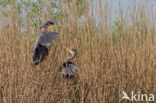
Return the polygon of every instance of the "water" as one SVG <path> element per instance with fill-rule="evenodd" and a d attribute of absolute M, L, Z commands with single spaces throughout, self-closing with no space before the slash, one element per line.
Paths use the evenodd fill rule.
<path fill-rule="evenodd" d="M 109 15 L 107 16 L 111 15 L 111 20 L 112 22 L 115 18 L 120 16 L 120 11 L 121 9 L 124 17 L 125 17 L 131 13 L 129 13 L 130 11 L 129 12 L 130 8 L 132 10 L 133 8 L 133 11 L 135 6 L 136 10 L 139 8 L 140 8 L 144 7 L 146 11 L 147 14 L 148 12 L 147 16 L 148 14 L 150 18 L 149 17 L 149 21 L 151 24 L 151 26 L 154 21 L 153 16 L 154 18 L 153 14 L 154 16 L 156 12 L 156 0 L 97 0 L 93 0 L 93 4 L 94 4 L 93 7 L 93 8 L 97 8 L 93 10 L 94 14 L 94 15 L 98 15 L 100 12 L 100 4 L 99 2 L 101 1 L 101 3 L 103 11 L 105 11 L 105 2 L 107 1 L 107 4 L 109 5 L 107 5 L 109 9 L 108 8 L 108 13 Z M 97 16 L 95 16 L 96 22 L 98 22 L 99 17 Z M 91 1 L 92 1 L 92 0 L 89 0 Z M 90 8 L 91 10 L 91 7 Z M 91 12 L 90 13 L 91 15 Z"/>

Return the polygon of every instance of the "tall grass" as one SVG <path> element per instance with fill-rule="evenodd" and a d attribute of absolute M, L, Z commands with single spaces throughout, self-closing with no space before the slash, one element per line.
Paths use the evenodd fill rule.
<path fill-rule="evenodd" d="M 150 94 L 156 94 L 156 49 L 155 22 L 156 14 L 153 13 L 153 26 L 149 22 L 150 18 L 146 10 L 145 3 L 138 8 L 131 8 L 136 4 L 132 4 L 127 11 L 126 17 L 122 12 L 123 11 L 120 7 L 119 14 L 120 15 L 116 21 L 112 22 L 111 15 L 111 5 L 106 1 L 99 0 L 99 6 L 97 6 L 95 1 L 92 0 L 78 3 L 74 0 L 62 1 L 58 4 L 56 2 L 44 1 L 38 1 L 38 3 L 33 3 L 24 1 L 20 3 L 16 1 L 5 0 L 1 2 L 1 16 L 0 45 L 0 103 L 51 103 L 49 102 L 57 103 L 112 103 L 126 103 L 129 101 L 121 100 L 122 95 L 122 91 L 126 91 L 128 94 L 132 91 Z M 51 20 L 55 21 L 62 26 L 61 30 L 56 30 L 60 32 L 59 38 L 53 43 L 50 53 L 47 59 L 38 66 L 34 68 L 30 67 L 29 64 L 32 59 L 32 54 L 31 49 L 37 39 L 39 32 L 39 26 L 43 24 L 46 20 Z M 73 62 L 80 68 L 78 74 L 74 80 L 66 80 L 56 73 L 57 70 L 67 58 L 68 53 L 63 49 L 63 45 L 70 48 L 76 48 L 78 51 L 78 55 Z M 56 6 L 57 12 L 52 7 Z M 106 5 L 103 8 L 102 4 Z"/>

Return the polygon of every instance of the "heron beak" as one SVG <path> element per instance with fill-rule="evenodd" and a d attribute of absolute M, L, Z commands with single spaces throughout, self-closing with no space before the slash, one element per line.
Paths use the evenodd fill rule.
<path fill-rule="evenodd" d="M 55 24 L 51 25 L 48 27 L 56 28 L 60 28 L 62 27 Z"/>
<path fill-rule="evenodd" d="M 73 57 L 74 53 L 74 52 L 68 48 L 64 47 L 66 50 L 70 52 Z"/>

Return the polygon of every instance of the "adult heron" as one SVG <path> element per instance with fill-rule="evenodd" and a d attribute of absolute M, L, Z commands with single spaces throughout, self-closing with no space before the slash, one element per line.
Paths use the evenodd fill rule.
<path fill-rule="evenodd" d="M 43 24 L 40 28 L 40 35 L 37 40 L 33 48 L 33 53 L 32 62 L 30 64 L 31 66 L 35 66 L 39 64 L 41 62 L 48 56 L 53 40 L 55 40 L 58 36 L 59 33 L 55 32 L 53 32 L 49 31 L 49 29 L 50 27 L 55 28 L 60 28 L 60 26 L 55 25 L 54 22 L 50 21 L 47 21 L 47 22 Z"/>

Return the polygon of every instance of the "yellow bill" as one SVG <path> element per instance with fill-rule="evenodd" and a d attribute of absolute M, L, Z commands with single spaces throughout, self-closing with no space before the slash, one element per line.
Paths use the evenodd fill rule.
<path fill-rule="evenodd" d="M 48 27 L 56 28 L 60 28 L 62 27 L 55 24 L 51 25 Z"/>
<path fill-rule="evenodd" d="M 74 52 L 68 48 L 64 47 L 66 50 L 70 52 L 73 57 L 74 53 Z"/>

